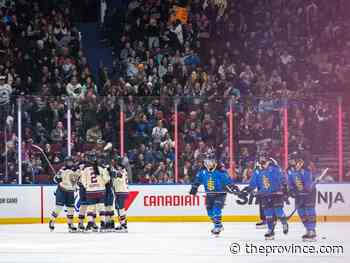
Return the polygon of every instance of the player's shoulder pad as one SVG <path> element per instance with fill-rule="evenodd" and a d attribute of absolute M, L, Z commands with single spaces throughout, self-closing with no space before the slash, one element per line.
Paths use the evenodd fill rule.
<path fill-rule="evenodd" d="M 205 175 L 207 170 L 203 168 L 204 169 L 202 169 L 197 172 L 197 176 Z"/>
<path fill-rule="evenodd" d="M 269 167 L 270 170 L 276 172 L 282 173 L 283 172 L 281 167 L 277 165 L 273 165 Z"/>
<path fill-rule="evenodd" d="M 304 175 L 310 175 L 311 173 L 311 171 L 307 169 L 304 168 L 302 172 Z"/>

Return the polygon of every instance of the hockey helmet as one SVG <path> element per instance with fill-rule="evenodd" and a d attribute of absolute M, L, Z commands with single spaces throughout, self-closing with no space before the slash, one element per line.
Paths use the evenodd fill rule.
<path fill-rule="evenodd" d="M 70 156 L 66 156 L 68 157 L 65 157 L 64 163 L 65 161 L 65 166 L 68 168 L 70 168 L 74 166 L 74 161 L 72 157 Z"/>
<path fill-rule="evenodd" d="M 267 155 L 267 154 L 263 152 L 259 154 L 257 162 L 258 162 L 260 167 L 264 167 L 266 164 L 268 160 Z"/>
<path fill-rule="evenodd" d="M 294 152 L 290 154 L 288 158 L 288 160 L 289 166 L 294 167 L 295 167 L 298 157 L 298 153 L 296 152 Z"/>
<path fill-rule="evenodd" d="M 304 168 L 304 164 L 305 164 L 304 158 L 300 155 L 296 160 L 296 169 L 299 170 L 303 168 Z"/>
<path fill-rule="evenodd" d="M 209 172 L 213 172 L 216 168 L 217 167 L 217 163 L 215 159 L 213 158 L 208 158 L 204 159 L 204 165 Z"/>
<path fill-rule="evenodd" d="M 92 164 L 98 163 L 97 162 L 97 155 L 96 151 L 92 150 L 93 151 L 89 151 L 86 156 L 87 157 L 87 161 Z"/>

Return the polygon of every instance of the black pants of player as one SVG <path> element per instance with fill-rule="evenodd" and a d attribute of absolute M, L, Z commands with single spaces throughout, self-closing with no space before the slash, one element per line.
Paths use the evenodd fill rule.
<path fill-rule="evenodd" d="M 56 192 L 56 205 L 59 206 L 74 207 L 74 191 L 68 191 L 59 186 L 58 185 Z"/>
<path fill-rule="evenodd" d="M 266 219 L 264 213 L 263 208 L 261 202 L 261 201 L 258 197 L 259 212 L 260 220 L 265 222 Z"/>
<path fill-rule="evenodd" d="M 298 214 L 303 224 L 307 230 L 312 231 L 310 230 L 315 231 L 316 225 L 316 212 L 315 208 L 316 204 L 316 189 L 309 193 L 301 193 L 295 197 L 295 206 L 297 209 Z"/>

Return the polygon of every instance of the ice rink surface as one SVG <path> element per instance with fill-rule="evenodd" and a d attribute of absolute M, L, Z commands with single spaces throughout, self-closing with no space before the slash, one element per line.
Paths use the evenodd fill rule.
<path fill-rule="evenodd" d="M 301 236 L 305 232 L 300 223 L 291 223 L 289 235 L 285 236 L 281 233 L 281 229 L 278 225 L 276 232 L 276 241 L 263 242 L 265 230 L 256 230 L 254 223 L 224 223 L 225 229 L 220 237 L 213 237 L 209 233 L 211 227 L 210 223 L 129 223 L 129 233 L 125 234 L 117 233 L 68 233 L 65 224 L 57 225 L 55 231 L 50 234 L 47 225 L 0 225 L 0 262 L 13 263 L 45 263 L 70 262 L 99 263 L 106 262 L 136 263 L 140 262 L 145 263 L 169 263 L 173 262 L 182 263 L 209 262 L 213 263 L 240 262 L 252 263 L 257 262 L 295 262 L 299 263 L 308 262 L 326 263 L 330 262 L 350 262 L 350 223 L 324 223 L 318 225 L 319 241 L 311 243 L 301 242 Z M 234 241 L 243 247 L 245 243 L 252 243 L 258 245 L 317 245 L 342 245 L 345 253 L 341 256 L 281 255 L 268 256 L 234 255 L 230 252 L 230 246 Z"/>

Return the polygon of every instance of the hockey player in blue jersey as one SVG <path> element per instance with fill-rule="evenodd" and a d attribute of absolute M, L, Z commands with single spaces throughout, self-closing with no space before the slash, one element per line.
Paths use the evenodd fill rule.
<path fill-rule="evenodd" d="M 265 235 L 265 240 L 274 240 L 274 231 L 277 219 L 279 219 L 283 226 L 283 233 L 286 234 L 288 233 L 288 225 L 286 217 L 283 209 L 284 201 L 285 196 L 287 196 L 287 185 L 281 168 L 277 164 L 275 160 L 271 158 L 267 159 L 264 156 L 260 158 L 259 162 L 262 168 L 263 169 L 256 169 L 254 173 L 248 186 L 244 188 L 241 192 L 242 195 L 247 195 L 257 188 L 257 195 L 259 198 L 268 227 L 268 231 Z"/>
<path fill-rule="evenodd" d="M 306 229 L 306 234 L 301 237 L 305 241 L 316 241 L 316 212 L 315 208 L 316 202 L 316 190 L 315 185 L 313 182 L 311 173 L 306 169 L 304 167 L 304 161 L 300 156 L 294 155 L 290 159 L 290 165 L 288 171 L 288 177 L 289 193 L 291 197 L 295 198 L 295 206 L 297 210 L 299 216 L 303 224 Z"/>
<path fill-rule="evenodd" d="M 205 159 L 204 164 L 205 168 L 198 172 L 191 187 L 190 194 L 196 195 L 199 186 L 203 184 L 206 194 L 206 205 L 207 213 L 214 225 L 214 228 L 210 231 L 215 235 L 219 235 L 223 229 L 222 220 L 222 210 L 224 206 L 227 192 L 236 194 L 240 192 L 238 186 L 234 185 L 232 181 L 227 172 L 222 169 L 220 170 L 216 169 L 217 167 L 217 162 L 213 159 Z"/>
<path fill-rule="evenodd" d="M 259 196 L 257 196 L 257 200 L 259 205 L 259 216 L 261 221 L 257 223 L 256 224 L 256 228 L 259 229 L 263 229 L 267 227 L 266 219 L 264 214 L 262 206 L 260 201 Z M 257 170 L 262 170 L 261 164 L 257 161 L 254 168 L 253 175 L 256 171 Z"/>

